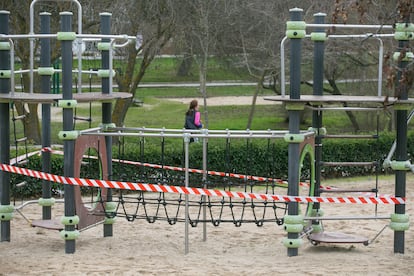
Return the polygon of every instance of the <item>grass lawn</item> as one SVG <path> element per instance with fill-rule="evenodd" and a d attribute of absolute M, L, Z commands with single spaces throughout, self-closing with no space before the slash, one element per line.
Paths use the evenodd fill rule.
<path fill-rule="evenodd" d="M 143 107 L 133 107 L 129 109 L 125 124 L 129 126 L 161 127 L 172 128 L 182 128 L 184 123 L 184 114 L 188 106 L 180 103 L 163 99 L 151 98 L 146 98 L 145 103 Z M 235 105 L 233 106 L 208 106 L 208 113 L 209 129 L 246 129 L 251 106 L 249 105 Z M 284 122 L 284 118 L 275 116 L 274 115 L 282 111 L 282 107 L 273 105 L 261 105 L 256 107 L 253 123 L 251 129 L 277 129 L 278 125 L 286 127 Z M 204 118 L 204 109 L 202 106 L 200 109 Z"/>

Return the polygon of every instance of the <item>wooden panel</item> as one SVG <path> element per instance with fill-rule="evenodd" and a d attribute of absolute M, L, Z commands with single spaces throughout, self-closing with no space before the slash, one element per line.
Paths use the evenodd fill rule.
<path fill-rule="evenodd" d="M 15 101 L 30 103 L 51 103 L 56 102 L 62 98 L 62 94 L 55 94 L 33 93 L 8 93 L 6 94 L 0 93 L 0 102 L 8 102 Z M 115 100 L 116 99 L 123 99 L 132 97 L 132 94 L 125 92 L 114 92 L 111 94 L 103 94 L 100 92 L 87 92 L 85 93 L 79 93 L 81 94 L 74 93 L 73 98 L 80 102 L 91 102 L 102 101 L 102 102 Z"/>
<path fill-rule="evenodd" d="M 51 94 L 29 93 L 15 93 L 11 94 L 11 93 L 4 94 L 0 93 L 0 102 L 23 101 L 23 102 L 32 103 L 52 103 L 57 101 L 57 100 L 62 98 L 62 95 L 58 94 Z"/>
<path fill-rule="evenodd" d="M 264 100 L 274 101 L 289 102 L 317 103 L 357 103 L 361 104 L 368 103 L 379 103 L 384 105 L 388 105 L 396 103 L 414 103 L 414 98 L 410 98 L 406 100 L 400 100 L 396 97 L 376 96 L 358 96 L 336 95 L 325 95 L 321 96 L 311 95 L 301 95 L 300 99 L 290 99 L 289 95 L 284 96 L 273 96 L 265 97 Z"/>

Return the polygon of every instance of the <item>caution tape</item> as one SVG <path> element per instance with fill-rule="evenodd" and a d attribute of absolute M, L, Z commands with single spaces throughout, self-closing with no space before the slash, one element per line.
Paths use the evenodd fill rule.
<path fill-rule="evenodd" d="M 287 185 L 287 181 L 280 179 L 265 177 L 256 176 L 241 174 L 224 172 L 214 171 L 209 171 L 206 171 L 208 175 L 225 177 L 236 178 L 244 180 L 251 180 L 263 182 L 275 182 L 275 183 Z M 163 169 L 167 170 L 180 171 L 184 172 L 185 168 L 173 166 L 147 163 L 140 162 L 127 160 L 113 159 L 113 161 L 125 164 L 155 168 L 156 169 Z M 188 171 L 191 173 L 196 173 L 203 174 L 205 170 L 189 168 Z"/>
<path fill-rule="evenodd" d="M 236 178 L 243 180 L 250 180 L 262 182 L 272 182 L 277 184 L 282 187 L 288 187 L 288 181 L 279 178 L 275 178 L 256 176 L 242 174 L 222 172 L 216 171 L 207 171 L 208 175 L 225 177 Z M 121 163 L 131 165 L 140 166 L 158 169 L 171 170 L 173 171 L 184 172 L 185 168 L 173 166 L 156 164 L 128 160 L 120 159 L 112 159 L 112 163 L 113 162 Z M 43 147 L 40 152 L 51 152 L 55 154 L 63 155 L 65 153 L 59 150 L 55 150 L 50 147 Z M 365 196 L 382 197 L 387 197 L 390 195 L 384 194 L 379 194 L 371 192 L 360 192 L 357 193 Z M 194 173 L 203 174 L 205 170 L 189 168 L 188 170 L 190 173 Z M 339 188 L 328 186 L 319 185 L 321 189 L 334 191 Z M 310 188 L 310 182 L 299 182 L 299 186 Z M 93 158 L 97 159 L 97 156 L 83 156 L 89 158 Z M 14 165 L 14 162 L 9 164 Z"/>
<path fill-rule="evenodd" d="M 35 178 L 54 182 L 64 184 L 80 186 L 129 190 L 137 191 L 158 192 L 183 194 L 203 196 L 210 196 L 249 199 L 254 199 L 266 201 L 310 203 L 337 203 L 360 204 L 405 204 L 405 198 L 388 196 L 386 197 L 315 197 L 307 196 L 295 196 L 268 194 L 251 193 L 234 191 L 226 191 L 210 189 L 176 186 L 142 183 L 138 183 L 119 181 L 88 179 L 60 176 L 52 174 L 4 164 L 0 164 L 0 170 L 7 172 L 23 175 Z"/>
<path fill-rule="evenodd" d="M 287 186 L 288 182 L 284 180 L 275 178 L 256 176 L 242 174 L 223 172 L 216 171 L 212 171 L 208 170 L 206 174 L 213 176 L 217 176 L 233 178 L 237 178 L 243 180 L 252 180 L 262 182 L 271 182 L 286 186 Z M 112 162 L 116 162 L 121 164 L 125 164 L 146 167 L 157 169 L 171 170 L 173 171 L 184 172 L 185 168 L 181 167 L 166 165 L 148 163 L 136 161 L 127 160 L 119 159 L 112 159 Z M 51 151 L 56 154 L 64 155 L 63 151 L 59 151 L 48 148 L 44 148 L 41 150 L 45 152 Z M 189 168 L 187 172 L 194 173 L 203 174 L 205 170 L 199 169 Z M 310 185 L 305 182 L 301 182 L 300 185 L 308 187 Z M 88 156 L 88 158 L 98 158 L 95 156 Z"/>
<path fill-rule="evenodd" d="M 288 187 L 288 181 L 278 178 L 265 177 L 249 175 L 233 173 L 224 172 L 208 170 L 206 174 L 213 176 L 217 176 L 233 178 L 237 178 L 243 180 L 250 180 L 262 182 L 272 182 L 284 187 Z M 166 165 L 155 164 L 136 161 L 127 160 L 121 159 L 112 159 L 112 162 L 116 162 L 122 164 L 132 165 L 152 168 L 157 169 L 171 170 L 173 171 L 184 172 L 185 168 L 181 167 Z M 190 173 L 194 173 L 203 174 L 205 170 L 199 169 L 189 168 L 188 171 Z M 52 151 L 53 153 L 63 155 L 64 153 L 63 151 L 55 150 L 48 148 L 43 148 L 42 151 Z M 299 182 L 299 185 L 305 187 L 309 188 L 310 184 L 307 182 Z M 327 190 L 335 190 L 335 187 L 323 186 L 319 187 Z M 98 158 L 95 156 L 84 156 L 90 158 Z"/>

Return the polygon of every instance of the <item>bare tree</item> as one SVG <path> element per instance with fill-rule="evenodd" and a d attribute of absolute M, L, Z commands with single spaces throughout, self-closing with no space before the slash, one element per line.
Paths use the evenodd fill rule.
<path fill-rule="evenodd" d="M 340 79 L 349 79 L 369 77 L 375 78 L 375 74 L 382 71 L 387 84 L 388 91 L 384 95 L 391 95 L 398 67 L 390 58 L 397 45 L 394 39 L 383 40 L 384 45 L 387 53 L 384 56 L 383 69 L 378 67 L 379 62 L 383 57 L 378 57 L 378 41 L 367 36 L 367 38 L 356 42 L 355 40 L 341 41 L 341 43 L 331 44 L 330 48 L 327 52 L 327 65 L 325 75 L 332 89 L 328 92 L 334 94 L 342 94 L 337 82 Z M 337 0 L 334 6 L 334 9 L 331 14 L 331 19 L 333 23 L 352 24 L 362 24 L 391 25 L 397 22 L 402 22 L 402 19 L 409 17 L 413 11 L 413 2 L 405 0 L 395 1 L 387 1 L 383 0 L 373 1 L 357 1 Z M 354 115 L 350 112 L 347 112 L 356 132 L 360 129 Z M 413 66 L 408 66 L 404 71 L 405 76 L 413 76 Z M 407 80 L 406 84 L 411 86 L 412 82 L 410 77 L 406 78 L 402 79 Z M 375 33 L 381 33 L 383 28 L 378 28 Z M 371 91 L 365 90 L 364 93 L 376 93 L 376 91 Z M 332 32 L 339 30 L 330 30 Z M 364 87 L 368 87 L 365 83 Z"/>
<path fill-rule="evenodd" d="M 175 45 L 185 53 L 185 57 L 191 56 L 195 60 L 199 70 L 200 93 L 204 100 L 204 125 L 208 128 L 207 91 L 207 77 L 208 59 L 210 55 L 216 55 L 219 42 L 218 38 L 221 31 L 222 33 L 222 25 L 225 24 L 228 10 L 226 6 L 227 1 L 196 0 L 194 1 L 181 1 L 176 3 L 180 14 L 177 24 L 178 27 L 175 36 Z"/>
<path fill-rule="evenodd" d="M 173 2 L 169 0 L 143 1 L 100 1 L 99 8 L 94 1 L 81 1 L 83 14 L 81 17 L 83 29 L 83 33 L 99 33 L 99 13 L 105 11 L 112 11 L 114 24 L 113 33 L 123 33 L 134 35 L 140 32 L 144 38 L 143 44 L 137 50 L 133 44 L 128 46 L 126 50 L 120 53 L 126 63 L 121 64 L 123 74 L 118 74 L 115 79 L 121 91 L 130 92 L 134 97 L 139 83 L 144 75 L 146 70 L 153 59 L 170 39 L 174 29 L 175 12 Z M 28 20 L 30 1 L 22 0 L 0 2 L 0 9 L 11 11 L 11 33 L 20 34 L 29 33 L 29 20 Z M 78 21 L 77 6 L 69 1 L 60 1 L 56 2 L 50 1 L 40 1 L 35 7 L 35 15 L 41 12 L 46 11 L 51 13 L 51 33 L 59 32 L 59 11 L 74 11 L 74 30 Z M 16 108 L 19 114 L 25 114 L 26 137 L 36 143 L 40 143 L 41 137 L 38 113 L 38 104 L 30 104 L 26 105 L 16 102 Z M 15 45 L 15 52 L 21 61 L 22 68 L 28 68 L 30 63 L 29 40 L 19 40 Z M 131 100 L 118 100 L 113 111 L 113 121 L 118 125 L 122 125 Z M 56 60 L 60 55 L 59 45 L 55 42 L 51 59 Z M 23 80 L 23 89 L 28 90 L 29 84 L 28 76 L 24 75 Z M 35 81 L 34 93 L 40 93 L 39 82 Z M 138 53 L 142 53 L 141 63 L 137 65 Z M 38 32 L 39 20 L 35 20 L 35 32 Z M 35 47 L 35 53 L 39 44 L 36 40 Z M 135 70 L 136 66 L 140 69 Z"/>
<path fill-rule="evenodd" d="M 137 1 L 122 0 L 115 2 L 113 8 L 114 32 L 135 35 L 140 34 L 144 38 L 141 46 L 137 48 L 136 45 L 131 44 L 125 49 L 118 53 L 123 62 L 118 65 L 122 68 L 122 73 L 116 75 L 115 79 L 119 86 L 119 90 L 131 93 L 133 98 L 129 99 L 121 99 L 116 102 L 112 116 L 112 121 L 118 125 L 122 125 L 132 101 L 138 90 L 138 86 L 145 74 L 146 70 L 156 56 L 160 54 L 162 50 L 172 37 L 175 30 L 175 22 L 177 18 L 175 2 L 171 0 Z"/>

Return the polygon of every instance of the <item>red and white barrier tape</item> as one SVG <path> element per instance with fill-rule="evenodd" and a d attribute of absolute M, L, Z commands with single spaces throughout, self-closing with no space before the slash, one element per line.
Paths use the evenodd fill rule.
<path fill-rule="evenodd" d="M 173 193 L 195 195 L 199 195 L 223 197 L 248 199 L 269 200 L 280 202 L 293 202 L 308 203 L 312 202 L 325 203 L 338 203 L 361 204 L 405 204 L 405 198 L 388 196 L 386 197 L 321 197 L 299 196 L 294 196 L 267 194 L 250 193 L 233 191 L 225 191 L 209 189 L 187 187 L 140 183 L 102 180 L 87 179 L 61 176 L 13 166 L 5 164 L 0 164 L 0 170 L 8 172 L 27 176 L 44 180 L 52 181 L 57 183 L 81 186 L 131 190 L 141 191 Z"/>
<path fill-rule="evenodd" d="M 273 182 L 287 187 L 288 182 L 282 179 L 256 176 L 240 174 L 214 171 L 207 171 L 208 176 L 209 175 L 225 177 L 236 178 L 244 180 L 251 180 L 265 182 Z M 175 171 L 184 172 L 185 168 L 166 165 L 154 164 L 128 160 L 118 159 L 112 159 L 113 162 L 121 163 L 131 165 L 140 166 L 158 169 L 172 170 Z M 205 172 L 201 169 L 196 169 L 190 168 L 187 170 L 191 173 L 197 173 L 201 174 Z M 300 182 L 299 185 L 308 188 L 310 185 L 306 182 Z M 63 155 L 65 152 L 57 150 L 52 150 L 53 153 Z M 334 190 L 334 187 L 324 186 L 320 187 L 327 190 Z M 95 156 L 89 156 L 89 158 L 98 158 Z"/>
<path fill-rule="evenodd" d="M 287 181 L 280 179 L 248 175 L 234 173 L 230 173 L 215 171 L 207 171 L 207 174 L 210 175 L 216 176 L 236 178 L 244 180 L 252 180 L 264 182 L 268 181 L 269 182 L 274 182 L 279 184 L 283 184 L 287 185 Z M 115 159 L 112 161 L 116 162 L 133 165 L 137 166 L 152 167 L 150 168 L 163 169 L 177 171 L 185 171 L 185 168 L 165 165 L 161 165 L 134 161 Z M 197 173 L 202 174 L 204 171 L 200 169 L 195 169 L 189 168 L 189 173 Z"/>
<path fill-rule="evenodd" d="M 273 178 L 267 177 L 254 176 L 241 174 L 221 172 L 215 171 L 207 171 L 208 176 L 209 175 L 234 178 L 245 180 L 251 180 L 265 182 L 273 182 L 278 184 L 282 186 L 288 186 L 288 182 L 282 179 Z M 184 172 L 186 168 L 172 166 L 147 163 L 136 161 L 117 159 L 112 159 L 113 162 L 121 163 L 138 166 L 148 167 L 157 169 L 161 169 L 177 171 Z M 378 194 L 371 192 L 361 192 L 357 193 L 369 197 L 387 197 L 390 195 L 384 194 Z M 55 150 L 49 147 L 45 147 L 40 150 L 43 152 L 51 152 L 55 154 L 63 155 L 65 153 L 59 150 Z M 189 173 L 197 173 L 201 174 L 205 172 L 200 169 L 195 169 L 189 168 Z M 329 186 L 322 186 L 321 184 L 320 188 L 334 191 L 338 188 Z M 303 187 L 309 188 L 310 184 L 307 182 L 299 182 L 299 185 Z M 84 156 L 90 158 L 98 158 L 95 156 Z M 9 164 L 14 165 L 14 162 Z"/>

